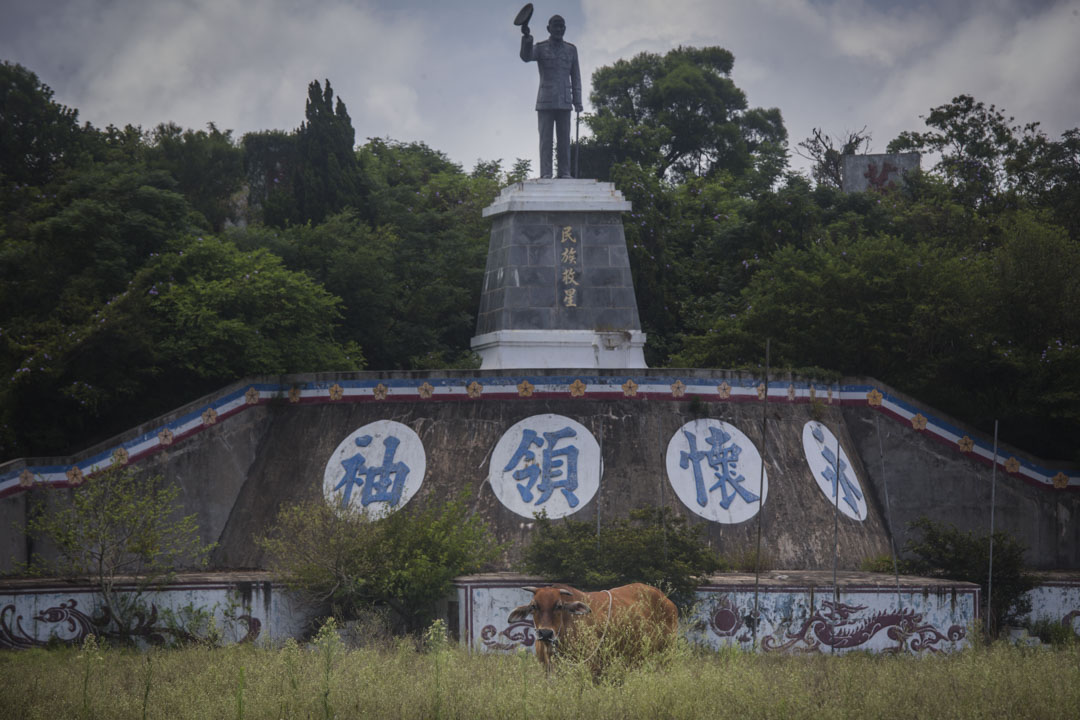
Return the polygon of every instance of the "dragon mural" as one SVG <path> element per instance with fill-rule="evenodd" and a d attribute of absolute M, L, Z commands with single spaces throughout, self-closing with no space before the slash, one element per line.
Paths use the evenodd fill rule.
<path fill-rule="evenodd" d="M 959 625 L 952 625 L 945 634 L 923 619 L 923 615 L 911 609 L 881 611 L 860 619 L 856 614 L 868 608 L 863 605 L 850 605 L 839 602 L 823 601 L 820 609 L 815 610 L 799 629 L 793 632 L 785 632 L 790 623 L 783 623 L 775 634 L 762 638 L 762 648 L 767 651 L 801 650 L 808 651 L 820 650 L 823 645 L 838 651 L 856 648 L 868 642 L 880 632 L 885 631 L 888 638 L 898 643 L 893 647 L 885 648 L 885 652 L 896 653 L 904 650 L 937 652 L 941 649 L 935 646 L 942 641 L 957 642 L 966 637 L 966 629 Z"/>
<path fill-rule="evenodd" d="M 135 613 L 131 626 L 122 628 L 107 608 L 101 609 L 99 614 L 91 615 L 78 608 L 78 600 L 72 599 L 39 612 L 31 619 L 36 622 L 55 626 L 45 633 L 46 640 L 39 640 L 40 633 L 28 633 L 23 626 L 23 616 L 18 615 L 15 604 L 9 604 L 0 609 L 0 649 L 23 649 L 33 647 L 43 647 L 55 641 L 71 645 L 79 644 L 89 635 L 127 642 L 141 640 L 153 645 L 166 644 L 166 637 L 176 642 L 196 642 L 199 638 L 182 628 L 159 622 L 157 606 L 152 604 L 145 613 Z M 246 633 L 239 643 L 254 642 L 261 630 L 261 620 L 249 615 L 242 615 L 234 618 L 246 627 Z"/>

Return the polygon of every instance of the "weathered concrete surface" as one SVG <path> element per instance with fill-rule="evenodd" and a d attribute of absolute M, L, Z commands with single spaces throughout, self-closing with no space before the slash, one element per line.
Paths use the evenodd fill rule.
<path fill-rule="evenodd" d="M 409 426 L 421 437 L 428 454 L 428 476 L 412 503 L 427 505 L 455 496 L 469 496 L 472 507 L 489 521 L 499 540 L 513 545 L 505 560 L 508 567 L 518 560 L 533 524 L 503 507 L 487 482 L 489 454 L 503 432 L 517 421 L 542 412 L 564 415 L 584 424 L 601 443 L 605 469 L 597 496 L 571 517 L 575 520 L 604 523 L 643 506 L 668 506 L 694 523 L 704 525 L 708 544 L 733 557 L 750 551 L 756 543 L 757 519 L 734 525 L 711 524 L 689 512 L 673 494 L 665 473 L 664 459 L 669 439 L 684 424 L 693 418 L 689 403 L 627 401 L 586 401 L 567 399 L 524 403 L 498 400 L 468 405 L 419 403 L 303 406 L 275 409 L 263 447 L 235 503 L 214 559 L 216 567 L 261 567 L 264 559 L 253 539 L 266 530 L 282 503 L 320 497 L 323 470 L 336 445 L 352 430 L 379 419 L 391 419 Z M 802 425 L 811 418 L 809 405 L 770 412 L 767 456 L 770 491 L 762 513 L 762 551 L 776 567 L 832 567 L 835 511 L 815 484 L 802 453 Z M 884 523 L 876 503 L 872 502 L 868 519 L 861 523 L 840 515 L 838 523 L 840 567 L 855 568 L 864 559 L 890 551 Z M 753 404 L 702 403 L 695 411 L 736 425 L 761 448 L 761 407 Z M 837 409 L 825 409 L 823 421 L 835 431 L 842 417 Z M 855 456 L 849 439 L 841 436 L 848 454 Z"/>
<path fill-rule="evenodd" d="M 26 558 L 29 547 L 17 528 L 43 484 L 64 488 L 65 470 L 75 463 L 88 472 L 106 461 L 114 447 L 131 447 L 134 466 L 141 473 L 159 473 L 182 489 L 182 513 L 197 513 L 203 541 L 220 543 L 213 557 L 214 568 L 261 568 L 265 563 L 253 540 L 268 529 L 283 503 L 320 496 L 324 470 L 336 445 L 357 428 L 377 420 L 396 420 L 417 432 L 427 452 L 427 476 L 410 505 L 424 506 L 451 497 L 463 497 L 489 521 L 499 539 L 512 543 L 502 567 L 512 567 L 529 537 L 532 523 L 502 506 L 488 483 L 490 455 L 501 435 L 518 420 L 544 413 L 562 414 L 586 426 L 600 444 L 604 471 L 597 494 L 571 518 L 603 525 L 639 506 L 667 506 L 703 527 L 708 544 L 725 555 L 739 556 L 755 547 L 758 518 L 727 526 L 702 520 L 677 499 L 666 477 L 665 456 L 669 440 L 684 423 L 701 416 L 732 423 L 765 454 L 770 489 L 760 517 L 762 549 L 774 568 L 832 569 L 835 529 L 840 569 L 856 569 L 864 559 L 890 552 L 886 499 L 890 501 L 898 550 L 906 539 L 906 522 L 922 515 L 957 524 L 961 529 L 984 533 L 988 528 L 990 466 L 955 447 L 896 413 L 924 412 L 936 424 L 941 416 L 871 380 L 857 380 L 840 404 L 831 404 L 833 390 L 800 381 L 772 378 L 765 444 L 762 440 L 762 411 L 753 377 L 724 371 L 659 369 L 634 371 L 590 371 L 588 392 L 575 398 L 567 385 L 580 374 L 571 370 L 531 371 L 536 393 L 522 393 L 529 381 L 511 371 L 444 371 L 425 373 L 359 373 L 259 378 L 242 381 L 71 458 L 13 461 L 0 466 L 0 562 L 5 570 Z M 1029 562 L 1037 568 L 1080 568 L 1080 482 L 1074 469 L 1065 472 L 998 469 L 996 528 L 1010 532 L 1030 547 Z M 801 445 L 802 426 L 814 417 L 837 435 L 866 494 L 869 514 L 863 523 L 838 515 L 813 479 Z M 136 452 L 147 436 L 155 442 L 169 421 L 177 439 Z M 968 433 L 985 453 L 987 437 L 946 418 L 958 433 Z M 886 413 L 877 389 L 908 403 Z M 32 467 L 36 478 L 30 491 L 21 487 L 21 472 Z M 1028 464 L 1042 462 L 1003 446 L 1003 452 Z M 213 405 L 222 412 L 216 421 L 199 420 Z M 50 496 L 61 502 L 70 489 Z"/>
<path fill-rule="evenodd" d="M 912 535 L 908 524 L 922 516 L 983 535 L 990 531 L 991 479 L 996 475 L 994 530 L 1008 533 L 1028 547 L 1027 560 L 1034 569 L 1080 568 L 1080 497 L 1071 492 L 1049 491 L 1010 476 L 1000 468 L 994 474 L 989 466 L 958 453 L 951 447 L 925 434 L 917 433 L 864 407 L 849 407 L 844 409 L 845 425 L 864 464 L 866 472 L 881 507 L 885 507 L 887 485 L 894 540 L 900 552 Z M 1000 456 L 1031 457 L 1016 449 L 1002 443 L 999 447 Z M 952 421 L 974 437 L 980 435 L 975 430 Z M 925 405 L 905 396 L 906 401 L 930 411 Z"/>

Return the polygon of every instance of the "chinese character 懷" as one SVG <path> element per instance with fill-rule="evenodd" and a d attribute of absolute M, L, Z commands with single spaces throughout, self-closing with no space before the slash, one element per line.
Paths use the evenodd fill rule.
<path fill-rule="evenodd" d="M 710 435 L 706 440 L 710 450 L 697 450 L 697 436 L 690 432 L 684 430 L 684 436 L 689 444 L 690 452 L 682 451 L 680 457 L 680 467 L 684 469 L 692 466 L 696 489 L 696 501 L 701 507 L 705 507 L 708 501 L 708 494 L 719 488 L 722 492 L 720 505 L 725 511 L 729 508 L 737 495 L 746 503 L 757 501 L 760 497 L 741 486 L 746 478 L 736 473 L 741 449 L 735 442 L 728 443 L 732 437 L 719 427 L 709 427 Z M 701 466 L 703 458 L 714 471 L 717 482 L 706 489 Z"/>

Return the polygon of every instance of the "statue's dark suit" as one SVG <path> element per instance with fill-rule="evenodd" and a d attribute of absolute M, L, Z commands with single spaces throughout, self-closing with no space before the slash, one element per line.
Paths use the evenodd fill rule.
<path fill-rule="evenodd" d="M 527 34 L 522 36 L 520 56 L 524 62 L 537 61 L 540 79 L 536 105 L 540 138 L 540 178 L 552 178 L 553 124 L 557 133 L 558 169 L 558 178 L 570 178 L 570 109 L 581 107 L 581 81 L 576 46 L 564 41 L 545 40 L 534 45 L 532 36 Z"/>

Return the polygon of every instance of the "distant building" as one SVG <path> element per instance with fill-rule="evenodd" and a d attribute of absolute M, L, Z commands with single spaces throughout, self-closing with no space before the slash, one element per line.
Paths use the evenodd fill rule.
<path fill-rule="evenodd" d="M 873 189 L 880 190 L 901 185 L 903 174 L 920 169 L 920 153 L 894 153 L 890 154 L 851 154 L 842 156 L 842 190 L 847 193 L 862 192 Z"/>

